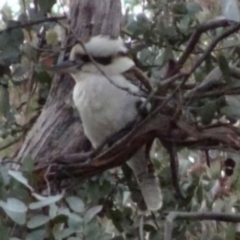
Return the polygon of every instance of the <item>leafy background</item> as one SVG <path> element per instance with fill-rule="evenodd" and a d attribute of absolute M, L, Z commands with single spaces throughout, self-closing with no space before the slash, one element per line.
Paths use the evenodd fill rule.
<path fill-rule="evenodd" d="M 29 1 L 20 0 L 2 3 L 0 27 L 0 72 L 0 153 L 1 158 L 0 173 L 0 231 L 2 240 L 33 239 L 66 239 L 70 240 L 85 239 L 89 240 L 100 239 L 106 240 L 143 239 L 157 240 L 164 239 L 164 232 L 166 213 L 172 211 L 238 213 L 239 205 L 239 155 L 235 152 L 225 152 L 221 150 L 210 150 L 211 168 L 206 165 L 206 155 L 204 151 L 179 149 L 179 182 L 186 199 L 177 199 L 172 183 L 168 155 L 157 140 L 152 150 L 152 159 L 157 169 L 164 195 L 163 207 L 160 211 L 153 213 L 141 211 L 136 203 L 139 198 L 139 190 L 127 169 L 114 169 L 92 178 L 82 184 L 77 184 L 57 195 L 52 195 L 46 190 L 45 194 L 38 193 L 34 188 L 35 178 L 33 173 L 34 161 L 29 155 L 21 165 L 21 171 L 12 170 L 11 160 L 15 155 L 28 131 L 36 120 L 47 98 L 53 77 L 44 66 L 52 64 L 60 50 L 60 42 L 64 37 L 64 27 L 67 23 L 63 16 L 68 12 L 67 3 L 53 0 Z M 212 0 L 185 1 L 177 0 L 168 1 L 160 0 L 126 0 L 123 2 L 124 22 L 122 34 L 129 46 L 131 54 L 139 67 L 155 82 L 160 82 L 165 73 L 170 60 L 177 59 L 184 50 L 190 37 L 199 25 L 221 17 L 238 22 L 240 16 L 238 2 L 233 0 L 227 2 Z M 239 34 L 236 33 L 221 41 L 204 62 L 194 73 L 188 85 L 196 86 L 204 80 L 211 70 L 218 66 L 223 76 L 222 80 L 227 87 L 235 86 L 238 91 L 239 82 L 229 74 L 229 64 L 239 65 L 240 48 L 239 43 Z M 236 122 L 240 115 L 240 99 L 238 93 L 233 95 L 227 94 L 220 97 L 190 98 L 184 110 L 203 124 L 209 124 L 224 116 Z M 238 239 L 240 234 L 238 224 L 215 221 L 193 221 L 183 219 L 174 222 L 172 239 L 230 239 Z M 188 71 L 214 38 L 224 31 L 222 27 L 203 33 L 197 46 L 185 64 L 184 69 Z M 236 164 L 234 172 L 231 176 L 224 176 L 223 162 L 227 158 L 232 158 Z"/>

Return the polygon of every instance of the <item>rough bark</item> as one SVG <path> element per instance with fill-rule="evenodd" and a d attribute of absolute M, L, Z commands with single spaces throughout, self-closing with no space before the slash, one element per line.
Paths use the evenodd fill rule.
<path fill-rule="evenodd" d="M 55 76 L 53 82 L 48 99 L 39 117 L 27 136 L 23 144 L 16 157 L 18 161 L 22 161 L 25 157 L 30 155 L 35 159 L 36 163 L 40 165 L 57 154 L 73 153 L 82 151 L 88 149 L 90 145 L 84 136 L 81 121 L 72 104 L 72 89 L 74 85 L 73 79 L 69 76 Z M 68 46 L 76 41 L 76 37 L 84 41 L 85 41 L 91 36 L 102 34 L 106 34 L 112 37 L 117 37 L 120 31 L 121 17 L 121 4 L 120 0 L 70 0 L 70 35 L 63 45 Z M 65 52 L 61 53 L 58 61 L 61 61 L 67 54 Z"/>

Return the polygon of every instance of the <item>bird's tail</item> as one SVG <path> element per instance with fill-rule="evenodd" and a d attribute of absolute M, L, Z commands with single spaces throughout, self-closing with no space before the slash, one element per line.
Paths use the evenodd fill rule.
<path fill-rule="evenodd" d="M 153 167 L 149 167 L 149 162 L 147 161 L 145 157 L 144 150 L 140 149 L 127 163 L 129 166 L 133 171 L 135 176 L 136 177 L 141 191 L 145 202 L 148 209 L 152 211 L 156 211 L 162 207 L 162 194 L 158 177 L 157 177 Z"/>

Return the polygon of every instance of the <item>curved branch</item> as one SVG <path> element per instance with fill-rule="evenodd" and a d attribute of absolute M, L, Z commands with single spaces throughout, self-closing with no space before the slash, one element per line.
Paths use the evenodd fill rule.
<path fill-rule="evenodd" d="M 203 24 L 198 27 L 192 35 L 187 45 L 185 50 L 177 62 L 173 72 L 170 74 L 172 75 L 176 74 L 182 67 L 187 60 L 190 54 L 193 52 L 196 45 L 199 39 L 202 34 L 203 33 L 209 30 L 210 30 L 221 27 L 225 27 L 229 25 L 229 21 L 225 19 L 220 19 L 222 20 L 215 20 L 208 23 Z"/>
<path fill-rule="evenodd" d="M 240 214 L 233 213 L 233 214 L 224 213 L 208 212 L 171 212 L 167 215 L 165 223 L 164 240 L 172 240 L 172 237 L 173 223 L 175 220 L 202 221 L 207 220 L 220 221 L 236 223 L 240 222 Z"/>

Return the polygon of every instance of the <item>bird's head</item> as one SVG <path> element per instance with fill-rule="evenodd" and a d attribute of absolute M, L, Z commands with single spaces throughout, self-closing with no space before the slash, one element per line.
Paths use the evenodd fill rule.
<path fill-rule="evenodd" d="M 101 73 L 99 69 L 107 74 L 118 74 L 124 72 L 134 66 L 134 62 L 126 56 L 127 52 L 127 49 L 122 39 L 123 38 L 112 39 L 107 36 L 94 36 L 89 41 L 84 44 L 84 47 L 79 43 L 73 46 L 70 53 L 68 60 L 56 65 L 51 68 L 52 71 L 59 73 L 69 73 L 73 76 L 81 72 L 97 74 Z M 93 63 L 92 58 L 94 61 Z"/>

